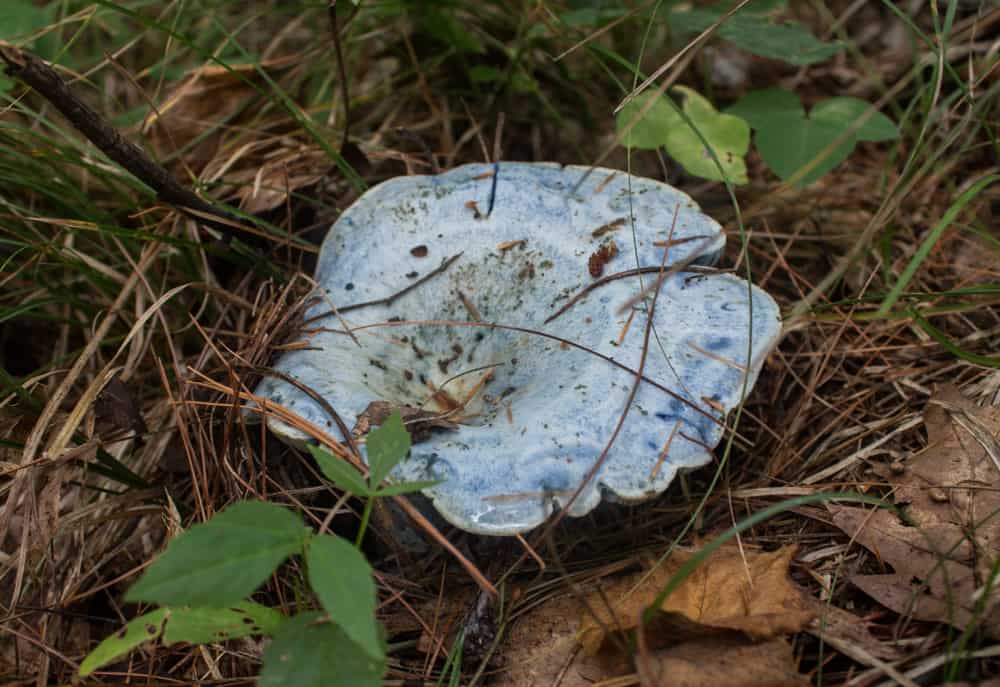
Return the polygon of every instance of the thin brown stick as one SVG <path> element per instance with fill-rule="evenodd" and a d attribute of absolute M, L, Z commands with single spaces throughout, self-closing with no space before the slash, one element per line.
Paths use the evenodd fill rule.
<path fill-rule="evenodd" d="M 352 333 L 370 329 L 412 326 L 482 327 L 489 329 L 498 329 L 534 335 L 549 339 L 595 356 L 661 391 L 685 405 L 727 431 L 732 432 L 735 438 L 745 446 L 752 446 L 751 441 L 721 420 L 712 415 L 690 400 L 649 377 L 603 353 L 568 339 L 536 329 L 489 322 L 477 322 L 446 320 L 395 320 L 362 325 L 353 328 Z M 331 330 L 340 333 L 346 333 L 339 330 Z"/>
<path fill-rule="evenodd" d="M 548 324 L 562 315 L 589 293 L 599 287 L 616 280 L 639 275 L 653 273 L 659 274 L 661 271 L 659 267 L 644 267 L 624 271 L 609 275 L 590 283 L 575 295 L 555 313 L 545 320 L 543 324 Z M 724 271 L 714 267 L 686 264 L 682 262 L 670 267 L 674 272 L 682 270 L 692 272 L 710 274 L 714 274 Z M 673 272 L 667 272 L 667 276 Z"/>
<path fill-rule="evenodd" d="M 158 199 L 191 216 L 191 210 L 198 211 L 201 222 L 220 232 L 227 244 L 233 237 L 228 226 L 240 224 L 236 218 L 210 204 L 182 185 L 165 169 L 156 163 L 140 148 L 125 138 L 97 112 L 77 96 L 50 65 L 36 56 L 6 42 L 0 42 L 0 56 L 6 64 L 6 73 L 31 87 L 52 104 L 67 120 L 108 157 L 155 191 Z"/>
<path fill-rule="evenodd" d="M 343 102 L 344 114 L 344 123 L 341 144 L 342 151 L 348 142 L 351 120 L 350 100 L 348 80 L 340 35 L 340 28 L 336 10 L 337 0 L 330 0 L 328 7 L 328 13 L 334 46 Z"/>
<path fill-rule="evenodd" d="M 362 308 L 380 305 L 386 306 L 391 305 L 398 299 L 448 269 L 455 261 L 461 257 L 462 253 L 458 253 L 446 259 L 436 268 L 421 278 L 417 280 L 403 289 L 387 297 L 383 298 L 349 305 L 339 308 L 339 312 L 343 313 Z M 306 321 L 306 324 L 326 317 L 331 313 L 322 313 Z"/>
<path fill-rule="evenodd" d="M 692 263 L 701 256 L 700 253 L 695 253 L 690 257 L 673 264 L 665 271 L 659 269 L 659 275 L 654 283 L 648 286 L 619 307 L 618 314 L 624 313 L 649 296 L 650 293 L 657 293 L 665 281 L 667 279 L 678 272 L 684 270 L 689 270 Z M 706 239 L 703 246 L 707 245 L 711 239 Z M 717 271 L 713 269 L 713 274 Z"/>

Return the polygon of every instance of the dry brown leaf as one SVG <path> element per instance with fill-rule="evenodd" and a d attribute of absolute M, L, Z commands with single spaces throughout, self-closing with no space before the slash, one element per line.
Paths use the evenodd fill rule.
<path fill-rule="evenodd" d="M 872 659 L 887 662 L 896 661 L 903 657 L 904 652 L 895 646 L 879 639 L 872 634 L 863 620 L 850 612 L 814 598 L 808 598 L 808 602 L 814 609 L 817 617 L 806 627 L 806 632 L 828 643 L 842 653 L 865 665 L 874 666 Z"/>
<path fill-rule="evenodd" d="M 883 469 L 879 474 L 896 483 L 894 497 L 912 524 L 904 523 L 890 511 L 831 506 L 834 524 L 891 566 L 895 572 L 881 575 L 855 575 L 850 580 L 877 601 L 901 615 L 963 627 L 980 616 L 996 632 L 998 618 L 996 593 L 977 611 L 977 605 L 1000 548 L 1000 492 L 996 488 L 1000 455 L 1000 407 L 978 407 L 953 387 L 943 387 L 928 403 L 924 418 L 929 440 L 927 447 L 908 462 L 900 476 Z"/>
<path fill-rule="evenodd" d="M 138 435 L 143 435 L 148 431 L 138 401 L 130 388 L 124 383 L 119 375 L 115 374 L 99 393 L 94 404 L 94 409 L 99 434 L 109 434 L 117 432 L 129 432 Z"/>
<path fill-rule="evenodd" d="M 735 630 L 757 640 L 800 631 L 815 615 L 808 607 L 802 593 L 788 578 L 788 568 L 797 548 L 792 545 L 771 553 L 748 552 L 744 558 L 736 547 L 725 547 L 712 554 L 668 597 L 660 609 L 667 614 L 678 616 L 686 621 L 684 633 L 674 633 L 662 617 L 658 624 L 656 642 L 667 643 L 684 638 L 692 623 L 706 630 Z M 581 641 L 588 654 L 595 654 L 606 645 L 610 633 L 631 631 L 636 627 L 641 614 L 682 566 L 695 555 L 693 551 L 676 551 L 665 564 L 653 571 L 633 593 L 625 596 L 632 583 L 607 591 L 604 597 L 592 597 L 588 603 L 598 617 L 586 616 L 582 622 Z M 615 607 L 609 610 L 603 598 L 611 600 Z"/>
<path fill-rule="evenodd" d="M 235 65 L 225 68 L 211 64 L 192 71 L 155 109 L 141 126 L 154 152 L 178 177 L 193 173 L 204 181 L 221 182 L 217 198 L 237 204 L 248 214 L 257 214 L 280 207 L 294 191 L 316 184 L 322 179 L 331 165 L 328 155 L 312 143 L 306 143 L 287 131 L 287 124 L 273 118 L 260 120 L 260 112 L 268 87 L 260 71 L 275 79 L 300 63 L 297 57 L 284 57 L 259 64 Z"/>
<path fill-rule="evenodd" d="M 762 642 L 754 642 L 738 634 L 730 633 L 722 637 L 717 636 L 690 641 L 665 649 L 654 652 L 644 660 L 637 659 L 642 687 L 802 687 L 811 683 L 797 670 L 791 645 L 785 639 L 777 638 Z"/>
<path fill-rule="evenodd" d="M 507 687 L 548 687 L 555 684 L 561 687 L 589 687 L 605 679 L 630 672 L 631 664 L 606 655 L 589 656 L 583 652 L 577 639 L 577 633 L 580 627 L 580 601 L 571 595 L 560 594 L 516 620 L 504 642 L 503 658 L 504 672 L 496 682 Z"/>
<path fill-rule="evenodd" d="M 217 151 L 225 128 L 236 124 L 232 120 L 258 96 L 258 92 L 251 84 L 261 86 L 265 83 L 258 73 L 258 67 L 274 76 L 282 69 L 294 64 L 295 58 L 284 58 L 263 63 L 227 66 L 207 65 L 194 70 L 160 102 L 143 123 L 142 130 L 157 157 L 162 159 L 183 151 L 183 163 L 198 174 Z M 173 172 L 183 172 L 178 162 L 171 166 Z M 213 135 L 213 129 L 220 135 Z"/>

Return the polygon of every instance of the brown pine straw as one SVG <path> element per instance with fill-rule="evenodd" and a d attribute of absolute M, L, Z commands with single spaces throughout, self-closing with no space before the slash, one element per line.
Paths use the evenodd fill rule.
<path fill-rule="evenodd" d="M 243 402 L 248 402 L 240 409 L 259 411 L 262 416 L 273 415 L 290 426 L 305 433 L 328 449 L 339 458 L 348 462 L 363 475 L 367 476 L 368 470 L 361 458 L 350 451 L 341 443 L 318 427 L 278 404 L 245 390 L 237 391 L 193 370 L 201 380 L 201 385 L 222 394 L 234 396 Z M 474 563 L 466 557 L 431 523 L 403 496 L 393 496 L 395 503 L 423 530 L 436 542 L 451 554 L 482 590 L 494 597 L 498 597 L 498 591 Z"/>

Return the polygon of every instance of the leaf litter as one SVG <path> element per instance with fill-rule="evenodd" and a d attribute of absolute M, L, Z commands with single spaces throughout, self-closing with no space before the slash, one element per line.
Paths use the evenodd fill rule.
<path fill-rule="evenodd" d="M 809 684 L 796 668 L 791 646 L 783 637 L 806 629 L 817 614 L 817 606 L 787 575 L 796 548 L 790 545 L 773 552 L 744 552 L 732 545 L 714 552 L 667 597 L 641 635 L 634 667 L 628 655 L 643 613 L 673 576 L 696 555 L 696 550 L 678 549 L 662 564 L 646 572 L 606 580 L 600 588 L 576 599 L 565 596 L 543 603 L 518 620 L 511 632 L 506 659 L 509 671 L 504 683 L 517 687 L 548 684 L 572 687 L 637 671 L 644 685 L 672 684 L 685 685 L 792 685 Z"/>
<path fill-rule="evenodd" d="M 928 402 L 923 415 L 928 437 L 927 446 L 902 464 L 876 466 L 876 472 L 894 486 L 892 497 L 904 519 L 889 510 L 872 510 L 832 505 L 833 523 L 893 570 L 878 574 L 857 574 L 850 577 L 851 582 L 882 605 L 907 618 L 950 624 L 961 629 L 978 622 L 994 638 L 1000 635 L 995 566 L 1000 562 L 1000 491 L 996 489 L 1000 459 L 1000 406 L 979 407 L 954 386 L 943 386 Z"/>

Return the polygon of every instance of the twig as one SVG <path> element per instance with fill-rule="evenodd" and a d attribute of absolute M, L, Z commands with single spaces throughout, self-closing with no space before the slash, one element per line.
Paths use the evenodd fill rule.
<path fill-rule="evenodd" d="M 361 308 L 379 305 L 390 306 L 398 299 L 448 269 L 457 259 L 461 257 L 462 253 L 458 253 L 446 259 L 436 268 L 421 278 L 417 280 L 403 289 L 385 298 L 352 304 L 339 308 L 339 313 L 344 313 Z M 326 312 L 306 320 L 306 325 L 318 319 L 326 318 L 330 313 Z"/>
<path fill-rule="evenodd" d="M 606 276 L 589 284 L 576 294 L 555 313 L 545 320 L 543 324 L 548 324 L 562 315 L 586 295 L 595 289 L 612 281 L 642 274 L 655 273 L 661 273 L 660 267 L 644 267 L 624 271 Z M 687 265 L 683 261 L 673 266 L 675 272 L 683 270 L 689 272 L 709 274 L 716 274 L 722 271 L 717 268 L 707 266 L 691 265 L 689 260 Z M 631 307 L 627 304 L 624 309 Z M 668 276 L 673 273 L 668 271 Z"/>
<path fill-rule="evenodd" d="M 52 104 L 70 123 L 107 156 L 155 191 L 158 199 L 175 207 L 221 233 L 223 241 L 228 244 L 232 237 L 229 226 L 240 226 L 239 220 L 210 204 L 182 185 L 165 169 L 156 163 L 140 148 L 126 139 L 97 112 L 77 96 L 50 65 L 36 56 L 8 43 L 0 41 L 0 56 L 6 64 L 6 73 L 31 87 Z"/>
<path fill-rule="evenodd" d="M 328 12 L 335 51 L 338 71 L 343 99 L 344 117 L 344 123 L 341 144 L 342 151 L 348 142 L 351 120 L 350 99 L 347 73 L 343 53 L 336 7 L 338 0 L 330 0 L 328 7 Z"/>

